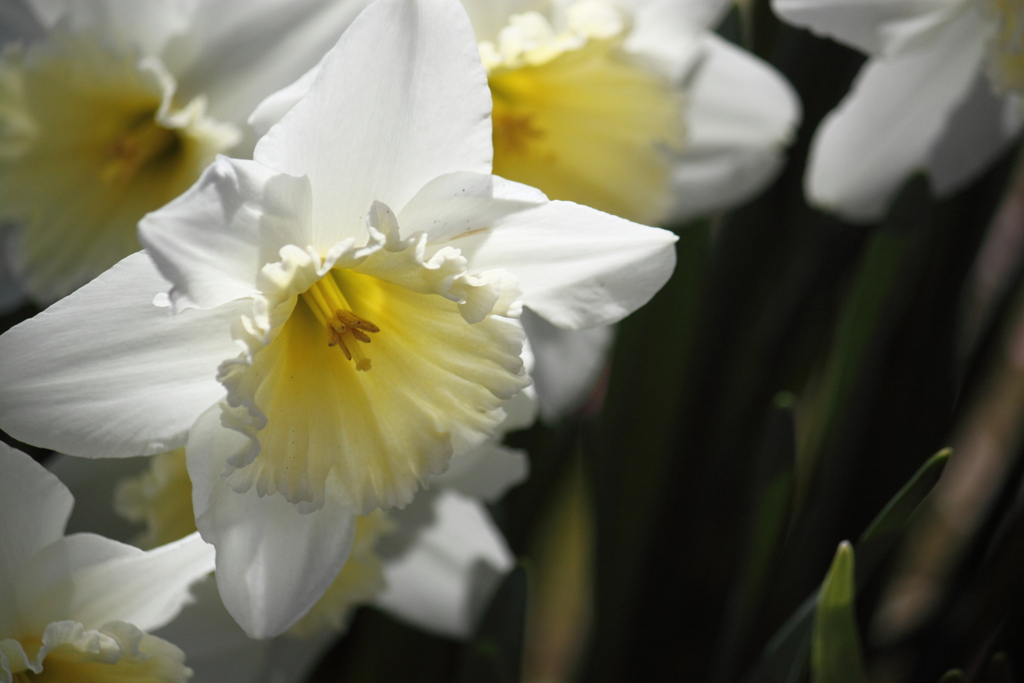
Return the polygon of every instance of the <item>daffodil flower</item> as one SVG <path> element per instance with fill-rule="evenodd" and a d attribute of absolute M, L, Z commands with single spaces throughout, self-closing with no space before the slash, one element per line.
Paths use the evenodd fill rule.
<path fill-rule="evenodd" d="M 257 145 L 253 162 L 219 158 L 187 193 L 140 223 L 144 252 L 130 256 L 80 290 L 0 337 L 0 426 L 16 438 L 77 456 L 114 457 L 161 453 L 186 445 L 197 527 L 217 549 L 217 581 L 227 609 L 254 638 L 280 634 L 309 610 L 336 577 L 352 547 L 356 514 L 406 505 L 429 477 L 444 473 L 452 456 L 483 444 L 506 418 L 504 404 L 526 386 L 518 315 L 524 303 L 554 325 L 571 328 L 611 324 L 647 301 L 675 267 L 674 235 L 567 202 L 550 201 L 539 191 L 491 175 L 490 95 L 469 20 L 456 0 L 378 0 L 360 15 L 326 58 L 308 93 Z"/>
<path fill-rule="evenodd" d="M 49 304 L 139 249 L 135 231 L 138 219 L 184 192 L 220 151 L 249 155 L 254 139 L 244 122 L 254 106 L 270 93 L 295 79 L 317 62 L 368 0 L 220 0 L 111 2 L 107 0 L 4 0 L 0 5 L 4 24 L 0 37 L 0 229 L 12 233 L 2 240 L 2 272 L 39 304 Z"/>
<path fill-rule="evenodd" d="M 901 185 L 915 172 L 925 172 L 935 193 L 941 198 L 965 186 L 1011 145 L 1022 128 L 1021 95 L 1024 91 L 1024 51 L 1020 37 L 1024 19 L 1022 5 L 1015 0 L 889 0 L 862 2 L 840 0 L 773 0 L 773 8 L 782 18 L 869 54 L 849 93 L 823 121 L 813 138 L 804 189 L 810 202 L 857 223 L 881 219 Z"/>
<path fill-rule="evenodd" d="M 536 187 L 552 198 L 574 201 L 651 225 L 688 219 L 733 206 L 753 196 L 773 178 L 800 117 L 799 101 L 789 84 L 772 67 L 712 33 L 730 4 L 719 0 L 462 0 L 472 20 L 493 98 L 494 174 Z M 598 327 L 582 331 L 562 330 L 527 312 L 522 319 L 536 357 L 535 379 L 542 417 L 551 422 L 581 406 L 602 371 L 613 334 L 611 329 Z M 260 104 L 249 120 L 259 131 L 268 129 L 310 88 L 316 69 Z"/>
<path fill-rule="evenodd" d="M 32 681 L 67 681 L 184 683 L 190 676 L 182 651 L 171 643 L 146 632 L 167 625 L 190 600 L 189 586 L 209 573 L 214 563 L 213 549 L 195 533 L 179 541 L 148 552 L 93 534 L 64 535 L 64 527 L 75 501 L 66 487 L 27 455 L 0 443 L 0 566 L 0 682 L 25 683 Z"/>
<path fill-rule="evenodd" d="M 715 35 L 712 30 L 731 4 L 720 0 L 462 0 L 472 19 L 493 98 L 494 174 L 539 188 L 552 198 L 574 201 L 650 225 L 690 218 L 732 206 L 753 196 L 773 178 L 800 117 L 799 101 L 789 83 L 769 65 Z M 249 120 L 258 129 L 266 130 L 306 91 L 314 78 L 313 72 L 261 103 Z"/>
<path fill-rule="evenodd" d="M 181 647 L 195 676 L 191 683 L 284 683 L 303 680 L 324 650 L 344 631 L 355 605 L 372 604 L 408 623 L 445 637 L 470 638 L 501 577 L 513 566 L 512 555 L 481 501 L 493 502 L 526 476 L 525 454 L 492 445 L 455 458 L 449 471 L 431 481 L 431 490 L 420 495 L 406 509 L 386 513 L 380 510 L 357 520 L 353 551 L 338 577 L 309 612 L 283 635 L 269 640 L 249 639 L 225 610 L 212 578 L 192 588 L 196 599 L 172 623 L 154 634 Z M 47 466 L 82 501 L 68 522 L 69 529 L 98 532 L 115 539 L 137 538 L 145 547 L 174 540 L 195 531 L 191 490 L 182 449 L 150 458 L 111 459 L 96 461 L 60 456 Z M 125 518 L 145 524 L 142 535 Z"/>

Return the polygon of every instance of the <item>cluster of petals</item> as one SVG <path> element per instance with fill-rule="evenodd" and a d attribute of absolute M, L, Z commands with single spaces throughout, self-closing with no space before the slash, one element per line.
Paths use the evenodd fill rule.
<path fill-rule="evenodd" d="M 637 222 L 655 225 L 686 220 L 733 206 L 752 197 L 774 178 L 800 117 L 800 104 L 791 86 L 774 68 L 712 32 L 732 5 L 722 0 L 462 0 L 471 20 L 493 97 L 494 174 L 541 189 L 549 198 L 579 202 Z M 534 380 L 541 416 L 551 422 L 580 407 L 604 366 L 613 331 L 603 325 L 573 331 L 553 326 L 527 309 L 521 318 L 535 359 Z M 308 90 L 317 73 L 317 68 L 262 102 L 248 120 L 257 131 L 266 131 Z"/>
<path fill-rule="evenodd" d="M 0 669 L 2 683 L 29 680 L 81 680 L 98 681 L 145 680 L 163 683 L 183 683 L 191 677 L 180 648 L 147 632 L 165 626 L 192 600 L 188 587 L 208 574 L 214 566 L 214 550 L 195 533 L 176 542 L 148 552 L 90 533 L 63 535 L 74 501 L 66 486 L 27 455 L 0 442 L 0 515 L 4 522 L 0 529 Z"/>
<path fill-rule="evenodd" d="M 257 143 L 252 162 L 220 157 L 184 195 L 140 223 L 143 252 L 129 256 L 85 287 L 0 337 L 0 427 L 20 440 L 74 455 L 110 458 L 162 453 L 185 445 L 197 528 L 217 550 L 217 584 L 227 610 L 253 638 L 284 632 L 315 604 L 338 574 L 352 548 L 356 516 L 378 508 L 403 507 L 457 456 L 486 444 L 507 418 L 506 406 L 527 384 L 519 313 L 524 305 L 553 326 L 573 328 L 612 324 L 648 300 L 667 279 L 675 264 L 674 235 L 568 202 L 554 201 L 532 188 L 491 175 L 491 99 L 469 18 L 455 0 L 376 0 L 358 17 L 324 59 L 305 96 Z"/>
<path fill-rule="evenodd" d="M 187 0 L 179 3 L 166 0 L 3 0 L 0 4 L 0 307 L 10 307 L 27 297 L 44 306 L 84 284 L 139 247 L 135 227 L 140 218 L 186 190 L 220 151 L 248 157 L 256 138 L 244 122 L 256 104 L 306 71 L 319 59 L 368 0 Z"/>
<path fill-rule="evenodd" d="M 812 141 L 804 190 L 810 202 L 856 223 L 881 219 L 900 187 L 915 172 L 925 172 L 936 195 L 945 196 L 967 185 L 1015 141 L 1024 121 L 1021 98 L 1024 91 L 1021 32 L 1024 21 L 1018 1 L 1010 0 L 773 0 L 772 7 L 782 18 L 866 53 L 869 57 L 845 98 L 822 122 Z"/>
<path fill-rule="evenodd" d="M 193 674 L 192 683 L 223 683 L 233 681 L 300 681 L 348 623 L 355 606 L 369 603 L 407 623 L 448 638 L 469 639 L 501 578 L 514 564 L 513 556 L 483 503 L 498 500 L 508 487 L 521 482 L 527 473 L 526 454 L 494 445 L 456 458 L 450 469 L 403 510 L 379 511 L 358 519 L 353 552 L 342 571 L 315 606 L 281 637 L 257 640 L 248 637 L 225 609 L 212 576 L 191 588 L 196 602 L 186 606 L 175 620 L 153 634 L 180 647 Z M 119 540 L 132 539 L 146 548 L 172 542 L 195 531 L 191 500 L 191 486 L 182 460 L 183 450 L 149 458 L 91 460 L 59 456 L 48 466 L 81 502 L 69 521 L 68 528 L 94 531 Z"/>

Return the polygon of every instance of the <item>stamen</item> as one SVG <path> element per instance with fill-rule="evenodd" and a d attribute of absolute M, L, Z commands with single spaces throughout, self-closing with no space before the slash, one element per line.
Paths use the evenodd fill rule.
<path fill-rule="evenodd" d="M 531 144 L 545 137 L 545 132 L 535 125 L 531 113 L 514 113 L 495 96 L 494 100 L 493 125 L 493 132 L 494 146 L 505 151 L 522 155 L 526 153 Z"/>
<path fill-rule="evenodd" d="M 332 275 L 328 274 L 300 295 L 323 326 L 327 329 L 328 346 L 337 346 L 349 361 L 355 359 L 357 371 L 366 371 L 371 370 L 371 361 L 362 350 L 360 343 L 369 344 L 371 340 L 367 333 L 379 333 L 379 329 L 375 324 L 355 314 L 341 291 Z"/>
<path fill-rule="evenodd" d="M 100 171 L 103 182 L 109 185 L 118 184 L 127 184 L 146 165 L 173 154 L 180 144 L 180 139 L 175 132 L 159 125 L 154 119 L 152 114 L 147 114 L 125 132 L 117 137 L 107 145 L 105 152 L 107 158 Z"/>

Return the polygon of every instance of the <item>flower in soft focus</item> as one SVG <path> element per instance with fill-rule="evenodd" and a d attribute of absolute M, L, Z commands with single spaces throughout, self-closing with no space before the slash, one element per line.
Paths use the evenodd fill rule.
<path fill-rule="evenodd" d="M 965 186 L 1014 142 L 1022 123 L 1021 96 L 1024 91 L 1024 43 L 1020 42 L 1024 21 L 1024 6 L 1015 0 L 956 0 L 937 2 L 890 0 L 881 3 L 822 0 L 773 0 L 773 9 L 785 19 L 869 54 L 869 58 L 846 97 L 823 121 L 813 137 L 805 186 L 808 201 L 854 222 L 879 220 L 904 182 L 915 172 L 925 172 L 936 195 L 945 196 Z"/>
<path fill-rule="evenodd" d="M 355 606 L 371 603 L 406 622 L 446 637 L 468 638 L 504 574 L 513 567 L 513 557 L 481 501 L 492 502 L 527 475 L 525 454 L 489 444 L 483 448 L 456 457 L 451 468 L 403 510 L 377 511 L 357 519 L 353 550 L 341 572 L 314 607 L 282 636 L 269 640 L 250 640 L 225 610 L 212 579 L 192 588 L 197 600 L 158 635 L 180 646 L 195 674 L 194 683 L 244 681 L 248 683 L 302 681 L 321 653 L 344 631 Z M 77 497 L 92 504 L 79 506 L 69 521 L 69 528 L 99 532 L 114 538 L 132 538 L 144 546 L 172 541 L 195 531 L 190 487 L 183 448 L 157 457 L 97 460 L 57 456 L 49 467 Z M 143 524 L 143 534 L 137 535 L 138 523 Z"/>
<path fill-rule="evenodd" d="M 182 651 L 170 642 L 146 633 L 169 623 L 190 600 L 189 586 L 209 573 L 214 564 L 214 551 L 195 533 L 177 542 L 146 552 L 91 533 L 63 535 L 74 501 L 67 488 L 27 455 L 0 443 L 0 566 L 0 682 L 65 681 L 184 683 L 190 676 Z"/>
<path fill-rule="evenodd" d="M 12 289 L 17 286 L 38 303 L 48 304 L 88 281 L 140 247 L 136 235 L 137 220 L 185 191 L 220 151 L 247 157 L 254 139 L 243 122 L 263 97 L 288 83 L 316 63 L 367 0 L 201 0 L 186 2 L 139 0 L 135 2 L 4 0 L 2 10 L 10 30 L 0 32 L 0 202 L 1 271 L 10 270 L 0 303 L 14 304 Z"/>
<path fill-rule="evenodd" d="M 574 201 L 640 222 L 654 224 L 687 219 L 732 206 L 753 196 L 775 176 L 800 117 L 799 101 L 790 85 L 772 67 L 710 31 L 731 5 L 720 0 L 511 0 L 462 0 L 472 19 L 493 100 L 494 174 L 538 188 L 552 198 Z M 543 418 L 553 420 L 580 406 L 604 366 L 613 331 L 599 327 L 581 331 L 560 330 L 527 311 L 522 320 L 537 359 L 534 377 Z M 260 104 L 249 121 L 259 130 L 266 130 L 306 91 L 315 76 L 315 71 Z"/>
<path fill-rule="evenodd" d="M 574 201 L 649 225 L 689 218 L 738 204 L 764 187 L 781 165 L 782 153 L 800 119 L 800 104 L 792 87 L 769 65 L 711 32 L 731 5 L 721 0 L 462 0 L 472 20 L 493 98 L 494 174 L 539 188 L 551 198 Z M 313 81 L 312 72 L 258 106 L 249 121 L 259 130 L 266 130 L 300 97 Z"/>
<path fill-rule="evenodd" d="M 82 289 L 0 337 L 0 425 L 15 438 L 79 456 L 118 457 L 165 452 L 186 444 L 197 527 L 217 549 L 217 583 L 226 607 L 252 637 L 277 636 L 309 610 L 337 576 L 353 544 L 356 515 L 408 504 L 419 486 L 447 469 L 451 457 L 484 444 L 506 419 L 505 404 L 526 385 L 518 314 L 524 302 L 554 325 L 575 328 L 613 323 L 650 299 L 675 267 L 674 235 L 567 202 L 550 201 L 538 191 L 491 175 L 490 97 L 467 16 L 455 0 L 377 0 L 360 16 L 328 55 L 308 94 L 257 144 L 253 162 L 219 158 L 186 194 L 142 221 L 139 232 L 146 251 L 129 257 Z"/>

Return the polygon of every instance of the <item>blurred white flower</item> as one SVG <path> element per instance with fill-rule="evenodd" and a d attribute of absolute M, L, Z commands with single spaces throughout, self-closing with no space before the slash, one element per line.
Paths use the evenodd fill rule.
<path fill-rule="evenodd" d="M 506 417 L 505 403 L 525 386 L 521 328 L 515 319 L 523 303 L 557 326 L 572 328 L 613 323 L 647 301 L 668 278 L 675 264 L 674 235 L 567 202 L 550 201 L 537 190 L 491 176 L 490 96 L 468 18 L 455 0 L 377 0 L 357 19 L 326 58 L 308 94 L 259 142 L 252 162 L 220 158 L 186 194 L 140 223 L 145 253 L 132 255 L 85 287 L 0 338 L 0 425 L 15 438 L 75 455 L 110 458 L 164 452 L 186 444 L 197 526 L 217 548 L 218 587 L 228 609 L 252 637 L 268 637 L 285 631 L 318 600 L 338 574 L 352 546 L 356 514 L 409 503 L 418 487 L 447 468 L 451 456 L 477 447 L 494 434 Z"/>
<path fill-rule="evenodd" d="M 800 117 L 800 104 L 791 86 L 770 66 L 711 32 L 731 4 L 722 0 L 462 0 L 472 19 L 494 100 L 494 174 L 536 187 L 552 198 L 575 201 L 639 222 L 654 224 L 689 218 L 730 207 L 753 196 L 773 178 Z M 316 70 L 260 104 L 249 120 L 259 130 L 266 130 L 308 89 Z"/>
<path fill-rule="evenodd" d="M 1023 122 L 1020 97 L 1024 89 L 1024 43 L 1020 42 L 1024 19 L 1021 3 L 1010 0 L 773 0 L 773 8 L 782 18 L 869 54 L 869 58 L 846 97 L 823 121 L 812 141 L 805 190 L 810 202 L 854 222 L 879 220 L 904 182 L 915 172 L 925 172 L 935 193 L 941 198 L 965 186 L 1014 142 Z"/>
<path fill-rule="evenodd" d="M 525 454 L 491 446 L 455 458 L 453 466 L 405 509 L 385 513 L 379 510 L 357 520 L 354 550 L 337 578 L 310 612 L 283 635 L 270 640 L 249 639 L 225 610 L 213 579 L 193 588 L 197 601 L 157 635 L 180 646 L 195 674 L 194 683 L 287 683 L 304 679 L 321 654 L 346 627 L 354 606 L 372 603 L 396 617 L 435 634 L 468 639 L 502 577 L 513 567 L 513 557 L 478 497 L 491 503 L 527 476 Z M 91 504 L 79 506 L 69 521 L 69 529 L 96 531 L 115 538 L 135 537 L 144 542 L 169 541 L 195 530 L 189 482 L 182 450 L 152 457 L 96 460 L 59 456 L 48 466 L 77 497 Z M 121 514 L 146 526 L 142 536 L 110 512 L 115 506 Z"/>
<path fill-rule="evenodd" d="M 137 220 L 185 191 L 220 151 L 248 157 L 254 138 L 243 123 L 254 106 L 265 96 L 295 79 L 318 61 L 367 0 L 1 0 L 0 11 L 0 185 L 0 232 L 0 273 L 0 305 L 11 306 L 15 301 L 1 292 L 24 291 L 39 304 L 50 304 L 140 248 L 136 236 Z"/>
<path fill-rule="evenodd" d="M 213 549 L 194 533 L 179 541 L 148 552 L 93 534 L 63 535 L 74 501 L 68 489 L 29 456 L 0 443 L 0 569 L 0 682 L 9 683 L 35 680 L 185 683 L 190 675 L 180 648 L 147 632 L 165 626 L 190 601 L 189 586 L 209 573 L 214 563 Z"/>
<path fill-rule="evenodd" d="M 493 97 L 494 174 L 536 187 L 554 199 L 570 200 L 651 225 L 690 218 L 732 206 L 753 196 L 775 176 L 800 117 L 800 104 L 790 85 L 769 65 L 711 32 L 731 4 L 720 0 L 462 0 L 472 20 Z M 542 417 L 550 422 L 581 406 L 604 367 L 613 332 L 602 326 L 581 331 L 560 329 L 527 312 L 522 319 L 536 357 L 535 379 Z M 315 69 L 294 84 L 271 96 L 256 109 L 249 121 L 259 130 L 266 130 L 296 102 L 315 79 Z"/>

